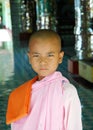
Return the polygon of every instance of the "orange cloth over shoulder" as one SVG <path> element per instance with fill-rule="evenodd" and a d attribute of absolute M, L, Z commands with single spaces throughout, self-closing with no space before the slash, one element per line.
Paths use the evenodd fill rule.
<path fill-rule="evenodd" d="M 17 88 L 13 91 L 11 93 L 9 97 L 7 110 L 6 115 L 6 124 L 9 124 L 13 122 L 18 120 L 19 119 L 20 119 L 28 114 L 29 110 L 29 104 L 30 100 L 31 90 L 32 87 L 31 87 L 33 83 L 37 80 L 37 76 L 31 80 L 28 81 Z"/>

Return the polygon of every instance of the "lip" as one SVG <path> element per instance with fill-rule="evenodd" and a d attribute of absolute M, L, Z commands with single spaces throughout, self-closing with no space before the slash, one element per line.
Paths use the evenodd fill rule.
<path fill-rule="evenodd" d="M 39 70 L 48 70 L 46 68 L 42 68 Z"/>

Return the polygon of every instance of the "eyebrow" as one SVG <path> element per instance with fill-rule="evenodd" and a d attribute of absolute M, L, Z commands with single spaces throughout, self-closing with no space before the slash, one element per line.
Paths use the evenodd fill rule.
<path fill-rule="evenodd" d="M 30 52 L 33 54 L 39 54 L 41 53 L 35 52 Z"/>
<path fill-rule="evenodd" d="M 54 52 L 48 52 L 48 54 L 52 53 L 56 53 Z"/>
<path fill-rule="evenodd" d="M 32 54 L 40 54 L 42 53 L 36 52 L 32 52 Z M 48 54 L 54 53 L 56 52 L 48 52 Z"/>

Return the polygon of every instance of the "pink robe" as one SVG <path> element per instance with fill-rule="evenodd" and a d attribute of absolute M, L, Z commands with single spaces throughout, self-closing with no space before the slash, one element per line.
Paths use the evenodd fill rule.
<path fill-rule="evenodd" d="M 79 98 L 77 92 L 76 88 L 71 84 L 69 82 L 66 78 L 61 75 L 61 73 L 56 71 L 52 74 L 46 77 L 40 81 L 36 81 L 32 86 L 32 92 L 30 103 L 30 110 L 28 114 L 24 117 L 23 118 L 16 121 L 11 124 L 11 130 L 82 130 L 81 113 L 81 106 Z"/>

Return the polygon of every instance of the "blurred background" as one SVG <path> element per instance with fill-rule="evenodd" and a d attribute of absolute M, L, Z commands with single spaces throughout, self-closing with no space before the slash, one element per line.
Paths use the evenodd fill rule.
<path fill-rule="evenodd" d="M 5 120 L 6 109 L 7 105 L 8 97 L 11 91 L 23 83 L 32 78 L 36 75 L 32 69 L 28 61 L 27 53 L 28 47 L 28 41 L 31 34 L 35 31 L 41 29 L 51 29 L 55 31 L 60 35 L 62 42 L 62 49 L 65 53 L 63 63 L 59 66 L 58 70 L 62 72 L 62 74 L 68 78 L 72 84 L 74 84 L 78 92 L 80 99 L 82 107 L 82 114 L 83 130 L 93 130 L 93 102 L 92 104 L 93 98 L 93 0 L 86 0 L 88 1 L 80 0 L 0 0 L 0 130 L 10 130 L 10 125 L 6 125 Z"/>

